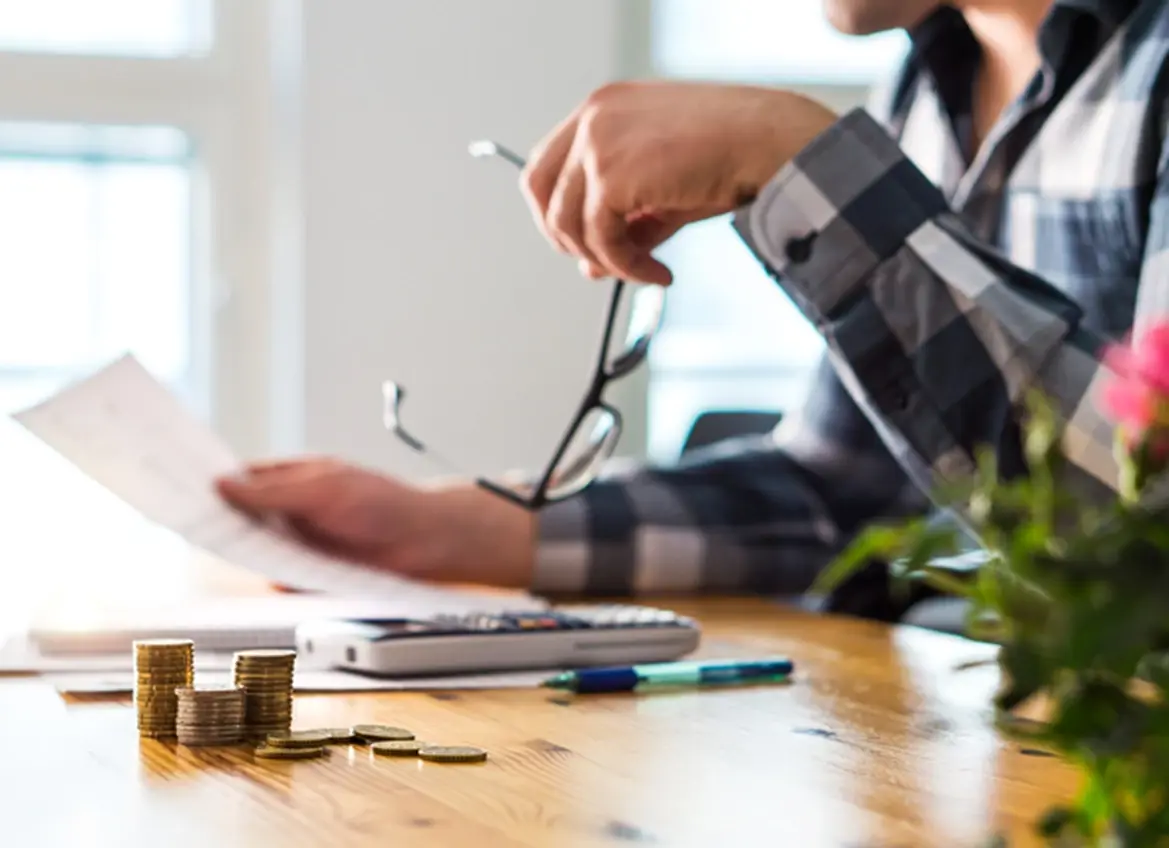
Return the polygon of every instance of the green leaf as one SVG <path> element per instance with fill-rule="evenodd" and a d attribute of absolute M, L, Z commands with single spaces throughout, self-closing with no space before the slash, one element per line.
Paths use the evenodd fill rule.
<path fill-rule="evenodd" d="M 969 598 L 973 592 L 973 581 L 957 576 L 954 572 L 935 567 L 925 566 L 909 574 L 914 578 L 918 579 L 941 591 L 958 597 Z"/>
<path fill-rule="evenodd" d="M 815 594 L 827 594 L 839 586 L 870 562 L 876 560 L 890 561 L 898 556 L 906 543 L 910 530 L 891 526 L 875 525 L 863 531 L 819 574 L 810 591 Z"/>

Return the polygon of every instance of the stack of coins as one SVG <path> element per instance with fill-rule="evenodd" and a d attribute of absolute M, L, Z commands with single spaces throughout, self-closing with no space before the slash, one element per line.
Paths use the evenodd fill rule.
<path fill-rule="evenodd" d="M 190 640 L 142 640 L 133 642 L 135 675 L 134 698 L 137 715 L 137 723 L 140 736 L 155 738 L 168 738 L 176 736 L 177 699 L 176 688 L 190 686 L 193 679 L 194 643 Z"/>
<path fill-rule="evenodd" d="M 234 656 L 234 684 L 245 691 L 245 731 L 248 736 L 266 737 L 270 733 L 290 730 L 292 714 L 293 681 L 296 653 L 291 650 L 251 650 L 238 652 Z"/>
<path fill-rule="evenodd" d="M 218 686 L 198 685 L 178 688 L 176 692 L 178 703 L 176 730 L 179 743 L 188 746 L 211 746 L 236 744 L 242 740 L 244 733 L 245 707 L 245 691 L 237 686 Z"/>

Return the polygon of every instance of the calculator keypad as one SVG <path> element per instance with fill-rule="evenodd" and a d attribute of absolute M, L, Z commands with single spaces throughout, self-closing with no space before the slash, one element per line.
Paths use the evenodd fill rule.
<path fill-rule="evenodd" d="M 443 615 L 431 620 L 449 632 L 473 632 L 477 633 L 617 629 L 656 627 L 694 627 L 693 621 L 669 611 L 646 607 L 622 605 L 593 605 L 534 612 L 515 612 L 499 614 Z"/>

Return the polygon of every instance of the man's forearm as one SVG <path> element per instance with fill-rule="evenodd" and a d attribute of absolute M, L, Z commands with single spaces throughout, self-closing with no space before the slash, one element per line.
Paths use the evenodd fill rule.
<path fill-rule="evenodd" d="M 823 458 L 801 462 L 768 437 L 726 444 L 674 469 L 642 469 L 596 483 L 573 499 L 544 509 L 539 521 L 534 589 L 540 592 L 607 595 L 719 591 L 783 594 L 803 592 L 861 523 L 877 515 L 916 512 L 925 504 L 885 453 L 867 457 L 839 444 L 802 445 Z"/>
<path fill-rule="evenodd" d="M 1112 429 L 1101 417 L 1091 397 L 1105 366 L 1097 359 L 1102 341 L 1080 327 L 1080 308 L 1050 285 L 1012 264 L 968 235 L 938 192 L 873 120 L 861 111 L 851 113 L 811 145 L 767 185 L 756 202 L 737 213 L 735 227 L 753 251 L 823 333 L 840 374 L 856 400 L 878 424 L 892 450 L 920 485 L 933 489 L 970 475 L 978 446 L 993 446 L 1004 475 L 1024 472 L 1020 427 L 1026 393 L 1039 388 L 1052 399 L 1065 421 L 1064 445 L 1070 461 L 1066 483 L 1096 498 L 1110 497 L 1118 485 L 1118 467 L 1111 451 Z M 1155 244 L 1150 264 L 1164 268 L 1165 233 L 1161 235 L 1161 260 Z"/>

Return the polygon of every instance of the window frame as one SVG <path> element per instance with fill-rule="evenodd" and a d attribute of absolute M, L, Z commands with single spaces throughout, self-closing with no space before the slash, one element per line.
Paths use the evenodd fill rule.
<path fill-rule="evenodd" d="M 272 294 L 276 268 L 282 269 L 281 299 L 295 300 L 300 292 L 296 262 L 276 255 L 275 246 L 293 225 L 290 214 L 276 215 L 278 200 L 287 211 L 297 202 L 295 159 L 286 154 L 298 141 L 294 104 L 299 80 L 297 61 L 299 0 L 210 0 L 210 43 L 204 52 L 168 57 L 38 52 L 0 48 L 0 121 L 50 122 L 173 126 L 188 136 L 192 149 L 192 252 L 190 318 L 192 353 L 188 378 L 194 396 L 204 401 L 196 409 L 240 453 L 264 453 L 282 432 L 287 443 L 292 422 L 287 386 L 298 381 L 301 344 L 295 328 L 277 327 Z M 284 385 L 284 415 L 274 415 L 274 399 Z M 286 308 L 279 320 L 295 321 L 295 311 Z M 275 341 L 280 340 L 280 360 L 272 355 Z M 281 375 L 274 374 L 274 361 L 281 362 Z"/>

